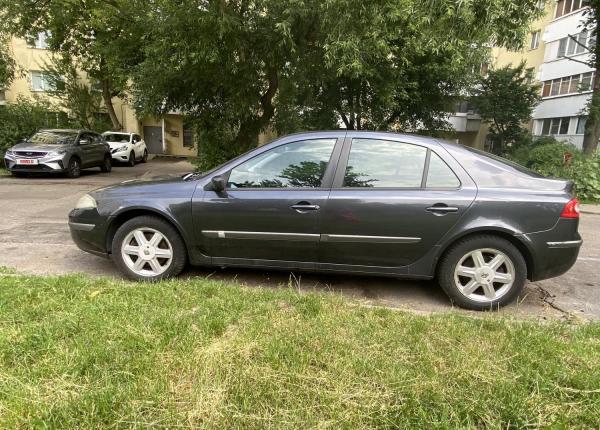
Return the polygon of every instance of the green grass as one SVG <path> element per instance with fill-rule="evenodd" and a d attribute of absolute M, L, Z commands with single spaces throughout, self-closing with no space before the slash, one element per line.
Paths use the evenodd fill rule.
<path fill-rule="evenodd" d="M 302 429 L 425 428 L 598 428 L 600 424 L 600 325 L 510 320 L 491 313 L 475 319 L 451 312 L 429 316 L 366 307 L 332 294 L 299 294 L 294 288 L 261 289 L 204 279 L 172 281 L 148 285 L 79 276 L 57 277 L 26 277 L 5 271 L 0 276 L 0 428 L 58 428 L 63 429 L 120 428 Z"/>
<path fill-rule="evenodd" d="M 6 168 L 0 167 L 0 176 L 6 175 L 10 175 L 10 173 Z"/>

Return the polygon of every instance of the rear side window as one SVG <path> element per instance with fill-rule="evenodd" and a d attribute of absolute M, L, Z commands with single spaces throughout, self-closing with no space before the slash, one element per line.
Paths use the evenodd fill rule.
<path fill-rule="evenodd" d="M 450 168 L 433 150 L 431 153 L 428 173 L 426 183 L 426 188 L 449 188 L 454 189 L 460 187 L 460 182 L 454 173 Z"/>
<path fill-rule="evenodd" d="M 370 188 L 421 188 L 427 152 L 427 148 L 416 145 L 393 141 L 370 139 L 353 139 L 343 184 L 344 187 Z"/>
<path fill-rule="evenodd" d="M 279 146 L 265 152 L 237 166 L 231 171 L 228 182 L 228 188 L 316 188 L 320 187 L 337 139 L 316 139 L 295 142 Z"/>

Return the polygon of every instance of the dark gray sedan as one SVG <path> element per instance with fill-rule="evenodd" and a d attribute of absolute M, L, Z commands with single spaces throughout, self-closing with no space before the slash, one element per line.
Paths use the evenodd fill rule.
<path fill-rule="evenodd" d="M 177 275 L 187 265 L 253 267 L 275 269 L 364 274 L 419 279 L 436 279 L 454 303 L 472 309 L 491 309 L 515 300 L 527 279 L 539 280 L 564 274 L 575 262 L 582 242 L 578 233 L 579 211 L 570 182 L 544 178 L 520 166 L 479 151 L 430 138 L 390 133 L 333 131 L 289 135 L 243 155 L 211 171 L 200 174 L 128 182 L 94 191 L 83 197 L 69 216 L 72 237 L 81 249 L 101 256 L 111 256 L 124 275 L 136 280 L 157 280 Z"/>

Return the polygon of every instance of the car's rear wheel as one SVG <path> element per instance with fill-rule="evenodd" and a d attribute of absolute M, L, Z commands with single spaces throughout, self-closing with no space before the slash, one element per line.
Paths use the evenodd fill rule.
<path fill-rule="evenodd" d="M 176 229 L 166 221 L 153 216 L 140 216 L 127 221 L 117 229 L 112 244 L 112 257 L 119 268 L 128 278 L 136 280 L 156 281 L 176 276 L 182 271 L 187 260 L 187 255 L 184 243 Z"/>
<path fill-rule="evenodd" d="M 442 258 L 438 267 L 438 281 L 440 285 L 453 302 L 462 307 L 475 310 L 496 309 L 513 301 L 523 289 L 526 280 L 527 272 L 526 262 L 519 250 L 507 240 L 493 235 L 478 235 L 461 240 L 451 247 Z"/>
<path fill-rule="evenodd" d="M 70 178 L 78 178 L 81 174 L 81 163 L 79 159 L 75 157 L 72 157 L 69 161 L 67 169 L 67 176 Z"/>
<path fill-rule="evenodd" d="M 128 161 L 127 165 L 131 167 L 135 166 L 135 156 L 133 151 L 131 151 L 129 155 Z"/>
<path fill-rule="evenodd" d="M 112 158 L 108 155 L 106 155 L 100 168 L 101 168 L 101 171 L 105 173 L 110 173 L 112 169 Z"/>
<path fill-rule="evenodd" d="M 148 159 L 148 153 L 146 149 L 145 149 L 143 153 L 143 155 L 141 159 L 142 164 L 143 163 L 146 163 Z"/>

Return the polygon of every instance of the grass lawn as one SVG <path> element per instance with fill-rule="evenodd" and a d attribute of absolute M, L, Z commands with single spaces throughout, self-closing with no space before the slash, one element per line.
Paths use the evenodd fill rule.
<path fill-rule="evenodd" d="M 10 175 L 10 173 L 6 168 L 0 167 L 0 176 L 5 175 Z"/>
<path fill-rule="evenodd" d="M 429 316 L 366 307 L 332 294 L 301 294 L 292 288 L 276 290 L 252 288 L 205 279 L 179 280 L 154 284 L 139 284 L 80 276 L 56 277 L 30 277 L 0 273 L 0 428 L 150 428 L 273 429 L 454 428 L 598 428 L 600 424 L 600 324 L 542 323 L 510 320 L 491 313 L 475 319 L 454 312 Z"/>

